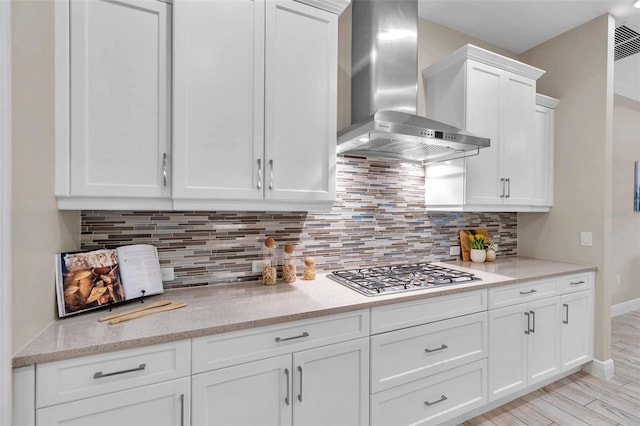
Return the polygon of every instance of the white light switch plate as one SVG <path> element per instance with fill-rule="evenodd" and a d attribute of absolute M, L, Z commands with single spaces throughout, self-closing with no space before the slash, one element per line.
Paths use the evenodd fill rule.
<path fill-rule="evenodd" d="M 590 232 L 581 232 L 580 235 L 580 240 L 581 246 L 592 246 L 592 233 Z"/>
<path fill-rule="evenodd" d="M 461 252 L 460 249 L 461 249 L 460 246 L 450 246 L 449 254 L 452 256 L 459 256 Z"/>

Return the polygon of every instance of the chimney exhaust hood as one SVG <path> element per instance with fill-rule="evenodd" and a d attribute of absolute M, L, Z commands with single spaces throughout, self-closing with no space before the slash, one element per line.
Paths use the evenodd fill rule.
<path fill-rule="evenodd" d="M 467 132 L 450 125 L 416 115 L 418 87 L 417 52 L 417 0 L 352 0 L 352 75 L 351 96 L 353 125 L 338 133 L 337 152 L 341 155 L 431 163 L 477 154 L 479 149 L 490 145 L 490 140 Z"/>

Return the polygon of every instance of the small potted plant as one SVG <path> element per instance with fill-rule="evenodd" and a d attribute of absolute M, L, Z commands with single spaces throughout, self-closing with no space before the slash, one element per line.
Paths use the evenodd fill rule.
<path fill-rule="evenodd" d="M 481 234 L 471 234 L 468 236 L 471 247 L 470 253 L 470 257 L 473 262 L 484 262 L 486 258 L 485 243 L 487 238 Z"/>

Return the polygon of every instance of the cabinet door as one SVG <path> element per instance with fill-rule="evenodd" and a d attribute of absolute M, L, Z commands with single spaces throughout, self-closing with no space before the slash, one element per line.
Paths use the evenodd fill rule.
<path fill-rule="evenodd" d="M 288 0 L 275 0 L 267 3 L 266 19 L 265 158 L 265 198 L 269 200 L 306 201 L 332 201 L 335 196 L 336 117 L 337 75 L 337 16 L 319 9 Z"/>
<path fill-rule="evenodd" d="M 531 144 L 531 161 L 534 172 L 532 176 L 532 204 L 543 206 L 553 206 L 553 152 L 554 130 L 554 109 L 540 105 L 536 105 L 535 112 L 535 137 Z"/>
<path fill-rule="evenodd" d="M 80 426 L 105 425 L 139 426 L 144 425 L 154 426 L 167 425 L 185 425 L 190 423 L 190 383 L 189 378 L 186 378 L 127 390 L 36 410 L 36 425 L 76 425 Z"/>
<path fill-rule="evenodd" d="M 520 205 L 532 204 L 533 178 L 534 171 L 532 167 L 531 146 L 535 130 L 535 108 L 536 84 L 534 80 L 505 71 L 503 91 L 504 99 L 504 105 L 502 117 L 502 131 L 500 161 L 501 174 L 500 178 L 506 179 L 505 195 L 504 200 L 505 204 Z"/>
<path fill-rule="evenodd" d="M 528 370 L 528 385 L 530 385 L 560 373 L 560 306 L 558 297 L 553 297 L 529 303 L 530 325 L 530 332 L 528 335 L 528 354 L 527 358 Z"/>
<path fill-rule="evenodd" d="M 561 332 L 562 346 L 561 350 L 562 370 L 565 371 L 583 364 L 593 359 L 593 312 L 592 295 L 591 291 L 582 291 L 566 295 L 561 297 Z"/>
<path fill-rule="evenodd" d="M 294 353 L 294 378 L 293 382 L 294 398 L 293 418 L 295 425 L 369 425 L 369 347 L 367 338 L 355 340 L 296 353 Z"/>
<path fill-rule="evenodd" d="M 291 425 L 291 407 L 293 400 L 291 389 L 292 374 L 291 369 L 291 355 L 289 354 L 192 376 L 193 401 L 192 408 L 192 417 L 193 425 L 245 426 L 258 425 Z"/>
<path fill-rule="evenodd" d="M 171 60 L 171 5 L 158 1 L 127 0 L 123 1 L 99 0 L 83 0 L 70 2 L 70 187 L 72 196 L 169 197 L 170 126 Z"/>
<path fill-rule="evenodd" d="M 489 399 L 492 401 L 525 387 L 527 383 L 527 336 L 524 332 L 528 330 L 527 318 L 523 313 L 528 312 L 526 303 L 489 311 Z"/>
<path fill-rule="evenodd" d="M 502 190 L 499 159 L 500 147 L 503 142 L 501 136 L 501 122 L 503 103 L 502 95 L 504 71 L 469 59 L 466 65 L 467 80 L 466 103 L 466 131 L 490 138 L 490 146 L 481 150 L 479 155 L 466 159 L 465 199 L 468 204 L 502 204 Z"/>
<path fill-rule="evenodd" d="M 174 199 L 207 199 L 248 200 L 262 199 L 263 148 L 264 80 L 264 0 L 217 0 L 213 1 L 175 1 L 174 38 L 174 149 Z"/>

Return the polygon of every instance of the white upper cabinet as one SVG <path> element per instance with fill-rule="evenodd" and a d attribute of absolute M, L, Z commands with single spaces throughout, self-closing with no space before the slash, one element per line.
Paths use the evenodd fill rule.
<path fill-rule="evenodd" d="M 174 197 L 178 199 L 229 199 L 262 200 L 261 176 L 264 139 L 263 128 L 264 104 L 264 0 L 219 0 L 215 1 L 185 1 L 175 3 L 174 33 Z"/>
<path fill-rule="evenodd" d="M 157 207 L 166 206 L 170 197 L 170 173 L 171 151 L 170 129 L 171 117 L 171 6 L 160 1 L 140 0 L 113 1 L 105 0 L 56 1 L 56 192 L 61 208 L 101 207 L 91 204 L 91 199 L 104 199 L 109 197 L 130 199 L 133 206 L 152 205 L 153 200 L 158 200 Z"/>
<path fill-rule="evenodd" d="M 554 138 L 555 124 L 555 109 L 559 103 L 559 100 L 544 95 L 536 94 L 536 133 L 535 146 L 531 158 L 532 165 L 535 171 L 533 193 L 533 201 L 534 205 L 546 206 L 551 207 L 553 204 L 553 178 L 554 174 L 553 165 Z"/>
<path fill-rule="evenodd" d="M 335 198 L 335 158 L 337 123 L 337 15 L 349 4 L 349 0 L 182 0 L 169 4 L 161 0 L 56 0 L 56 193 L 60 209 L 220 210 L 313 210 L 330 208 Z"/>
<path fill-rule="evenodd" d="M 175 105 L 174 150 L 174 195 L 176 208 L 200 208 L 260 210 L 270 209 L 307 210 L 318 206 L 329 207 L 335 198 L 336 101 L 337 97 L 337 15 L 291 0 L 207 0 L 198 2 L 176 2 L 174 32 Z"/>
<path fill-rule="evenodd" d="M 266 176 L 265 198 L 271 200 L 294 201 L 324 201 L 333 202 L 335 195 L 335 170 L 337 118 L 337 16 L 296 2 L 281 0 L 267 2 L 266 55 L 266 80 L 265 163 L 268 167 Z"/>
<path fill-rule="evenodd" d="M 426 95 L 426 116 L 461 128 L 465 130 L 491 139 L 491 147 L 482 149 L 475 156 L 426 166 L 426 208 L 436 210 L 483 211 L 532 211 L 536 209 L 533 197 L 537 172 L 530 158 L 536 150 L 536 81 L 544 71 L 471 45 L 466 45 L 423 71 Z"/>

